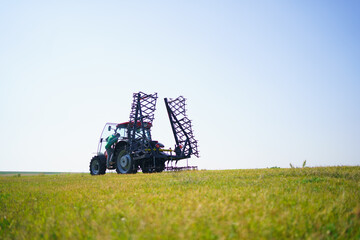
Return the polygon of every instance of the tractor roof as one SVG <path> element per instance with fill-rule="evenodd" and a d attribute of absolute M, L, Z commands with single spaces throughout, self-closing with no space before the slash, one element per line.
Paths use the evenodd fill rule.
<path fill-rule="evenodd" d="M 130 126 L 131 127 L 132 127 L 134 123 L 132 122 L 123 122 L 125 123 L 121 123 L 117 124 L 117 128 L 128 128 L 129 124 Z M 149 128 L 149 130 L 152 126 L 152 124 L 148 122 L 144 122 L 144 126 L 145 128 Z M 139 121 L 137 121 L 137 127 L 140 127 L 141 126 L 141 122 Z"/>

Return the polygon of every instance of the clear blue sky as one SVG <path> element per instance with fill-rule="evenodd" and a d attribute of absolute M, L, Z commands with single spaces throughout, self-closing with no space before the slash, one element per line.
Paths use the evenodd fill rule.
<path fill-rule="evenodd" d="M 159 96 L 152 137 L 173 148 L 173 141 L 162 98 L 183 95 L 188 99 L 188 114 L 193 123 L 196 137 L 199 141 L 201 157 L 189 160 L 190 164 L 206 169 L 262 168 L 275 166 L 289 167 L 289 162 L 299 167 L 305 159 L 309 166 L 360 165 L 360 1 L 328 1 L 0 1 L 0 150 L 3 155 L 0 159 L 0 170 L 43 171 L 88 171 L 89 161 L 96 149 L 100 132 L 105 122 L 123 122 L 128 120 L 133 91 L 158 92 Z"/>

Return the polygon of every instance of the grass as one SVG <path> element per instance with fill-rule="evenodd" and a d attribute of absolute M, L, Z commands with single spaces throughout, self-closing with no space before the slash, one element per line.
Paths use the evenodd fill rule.
<path fill-rule="evenodd" d="M 0 239 L 222 239 L 360 239 L 360 167 L 328 167 L 324 168 L 259 169 L 243 170 L 171 172 L 155 174 L 118 175 L 113 173 L 100 176 L 91 176 L 87 174 L 71 174 L 0 177 Z"/>
<path fill-rule="evenodd" d="M 11 176 L 15 175 L 19 176 L 24 175 L 41 175 L 46 174 L 44 175 L 51 174 L 62 174 L 62 172 L 33 172 L 29 171 L 25 172 L 17 171 L 0 171 L 0 177 L 1 175 L 6 176 Z"/>

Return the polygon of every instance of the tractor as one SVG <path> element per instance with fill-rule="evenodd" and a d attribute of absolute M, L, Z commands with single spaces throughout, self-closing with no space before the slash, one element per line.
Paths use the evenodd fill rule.
<path fill-rule="evenodd" d="M 152 139 L 151 133 L 151 129 L 153 125 L 154 113 L 156 109 L 157 93 L 151 94 L 146 94 L 142 92 L 133 93 L 133 102 L 131 106 L 130 118 L 129 121 L 121 123 L 106 123 L 104 127 L 98 144 L 97 153 L 91 160 L 89 165 L 91 175 L 101 175 L 105 174 L 107 169 L 111 170 L 115 169 L 118 174 L 132 174 L 136 173 L 141 169 L 143 173 L 163 172 L 166 169 L 177 169 L 172 167 L 167 167 L 170 161 L 176 163 L 180 160 L 189 158 L 193 155 L 199 157 L 198 145 L 193 134 L 191 121 L 187 117 L 185 106 L 186 99 L 181 96 L 175 99 L 170 99 L 164 98 L 164 102 L 166 107 L 170 123 L 175 140 L 175 145 L 174 149 L 165 149 L 163 144 L 158 141 Z"/>

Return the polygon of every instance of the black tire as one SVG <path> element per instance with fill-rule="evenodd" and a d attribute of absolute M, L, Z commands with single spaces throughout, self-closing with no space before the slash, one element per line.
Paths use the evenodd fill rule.
<path fill-rule="evenodd" d="M 144 161 L 141 166 L 141 169 L 143 173 L 150 173 L 152 172 L 151 165 L 149 162 L 145 161 Z"/>
<path fill-rule="evenodd" d="M 101 175 L 105 174 L 106 170 L 106 160 L 105 156 L 94 156 L 94 157 L 91 159 L 89 167 L 91 176 L 92 175 Z"/>
<path fill-rule="evenodd" d="M 163 164 L 159 164 L 156 168 L 156 172 L 160 172 L 164 171 L 165 167 L 165 163 L 161 163 Z"/>
<path fill-rule="evenodd" d="M 141 166 L 142 172 L 145 173 L 151 173 L 160 172 L 164 171 L 165 167 L 165 162 L 158 162 L 155 168 L 154 167 L 152 162 L 150 161 L 146 161 L 148 162 L 143 162 L 143 164 Z"/>
<path fill-rule="evenodd" d="M 149 168 L 142 168 L 142 172 L 145 173 L 149 173 L 149 171 L 150 173 Z"/>
<path fill-rule="evenodd" d="M 130 155 L 130 154 L 127 153 L 125 149 L 124 149 L 117 155 L 116 160 L 116 172 L 119 174 L 127 174 L 136 173 L 137 171 L 136 169 L 135 171 L 134 161 Z"/>

